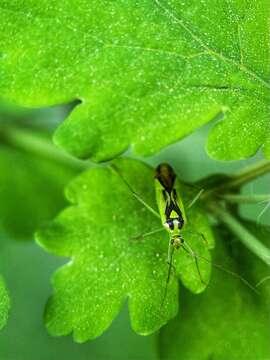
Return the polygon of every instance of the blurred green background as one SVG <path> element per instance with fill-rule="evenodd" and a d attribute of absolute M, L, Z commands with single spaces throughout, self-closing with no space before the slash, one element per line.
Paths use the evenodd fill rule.
<path fill-rule="evenodd" d="M 28 133 L 36 133 L 49 143 L 52 132 L 65 117 L 75 104 L 45 109 L 28 110 L 1 103 L 0 108 L 0 176 L 0 214 L 2 218 L 0 222 L 0 272 L 4 277 L 10 294 L 12 305 L 7 325 L 0 333 L 0 360 L 65 360 L 74 359 L 121 360 L 158 359 L 157 335 L 146 337 L 136 335 L 130 328 L 126 303 L 122 312 L 103 336 L 94 341 L 83 344 L 74 343 L 71 336 L 59 338 L 54 338 L 48 335 L 42 321 L 44 306 L 51 292 L 50 279 L 54 271 L 67 260 L 55 257 L 46 253 L 36 245 L 31 234 L 32 229 L 36 224 L 48 222 L 65 204 L 62 192 L 64 186 L 70 179 L 82 170 L 81 163 L 54 154 L 49 144 L 45 157 L 37 142 L 34 151 L 34 160 L 29 148 L 23 143 L 16 146 L 16 138 L 10 136 L 12 129 L 20 129 Z M 219 172 L 230 173 L 262 158 L 260 153 L 248 160 L 229 162 L 216 161 L 208 157 L 204 149 L 208 131 L 213 124 L 213 122 L 181 141 L 172 145 L 145 161 L 154 166 L 163 161 L 171 163 L 180 177 L 188 181 L 194 181 L 211 174 Z M 269 176 L 265 176 L 245 186 L 244 192 L 248 194 L 257 193 L 270 193 Z M 267 204 L 241 206 L 241 214 L 250 219 L 256 219 Z M 21 239 L 18 233 L 25 223 L 23 217 L 26 213 L 30 221 Z M 270 210 L 266 210 L 260 220 L 267 224 Z M 40 203 L 47 206 L 45 213 L 37 214 Z M 8 221 L 5 221 L 5 209 L 9 210 Z M 132 149 L 129 149 L 125 156 L 132 156 Z M 12 183 L 12 189 L 17 189 L 11 192 L 8 185 Z M 31 223 L 31 213 L 33 207 L 33 220 Z M 28 183 L 28 191 L 23 190 Z M 28 195 L 32 193 L 35 201 Z M 19 215 L 21 222 L 16 220 Z M 16 229 L 11 227 L 15 223 Z"/>

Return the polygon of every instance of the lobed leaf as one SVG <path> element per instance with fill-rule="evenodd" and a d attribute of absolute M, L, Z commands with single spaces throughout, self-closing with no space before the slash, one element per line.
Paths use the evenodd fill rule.
<path fill-rule="evenodd" d="M 261 146 L 266 157 L 270 158 L 269 109 L 270 100 L 269 31 L 269 0 L 240 1 L 232 0 L 198 0 L 186 1 L 144 0 L 139 2 L 128 0 L 113 1 L 57 0 L 47 2 L 43 0 L 20 0 L 12 1 L 2 0 L 0 18 L 0 92 L 2 97 L 20 104 L 31 107 L 52 105 L 78 99 L 82 102 L 73 110 L 68 118 L 56 131 L 55 142 L 79 157 L 90 157 L 97 161 L 109 159 L 131 147 L 137 154 L 148 155 L 185 136 L 210 121 L 218 115 L 222 115 L 222 120 L 215 125 L 210 134 L 208 148 L 210 155 L 220 159 L 237 159 L 252 156 Z"/>
<path fill-rule="evenodd" d="M 75 340 L 80 342 L 97 337 L 110 325 L 127 299 L 132 327 L 137 333 L 145 335 L 156 331 L 178 312 L 178 278 L 190 290 L 195 293 L 203 291 L 210 276 L 210 256 L 208 248 L 213 247 L 213 237 L 205 214 L 199 202 L 187 211 L 188 223 L 186 231 L 202 232 L 207 240 L 207 245 L 199 235 L 191 235 L 186 232 L 185 240 L 195 252 L 209 261 L 199 260 L 200 271 L 205 283 L 202 283 L 198 274 L 193 257 L 183 251 L 175 251 L 173 272 L 163 306 L 161 306 L 164 297 L 168 268 L 166 261 L 169 238 L 165 230 L 144 238 L 134 239 L 134 236 L 140 235 L 161 227 L 160 221 L 134 197 L 118 171 L 130 185 L 148 204 L 155 207 L 153 170 L 139 161 L 124 159 L 120 159 L 113 163 L 117 170 L 109 166 L 105 167 L 93 168 L 82 174 L 67 187 L 66 195 L 71 205 L 62 212 L 51 225 L 36 235 L 38 243 L 51 253 L 71 258 L 69 262 L 55 273 L 53 280 L 54 293 L 47 305 L 45 320 L 50 333 L 54 335 L 66 335 L 72 332 Z M 183 189 L 185 203 L 192 199 L 191 189 Z"/>

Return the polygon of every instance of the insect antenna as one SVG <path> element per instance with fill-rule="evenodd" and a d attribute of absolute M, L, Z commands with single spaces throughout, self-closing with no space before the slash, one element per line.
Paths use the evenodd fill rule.
<path fill-rule="evenodd" d="M 110 167 L 113 171 L 115 171 L 125 184 L 135 198 L 143 205 L 156 217 L 160 219 L 160 217 L 159 213 L 152 208 L 141 196 L 137 193 L 127 181 L 121 172 L 115 164 L 111 164 Z"/>

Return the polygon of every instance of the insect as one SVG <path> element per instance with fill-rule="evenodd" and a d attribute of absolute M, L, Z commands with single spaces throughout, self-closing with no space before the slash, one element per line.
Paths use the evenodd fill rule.
<path fill-rule="evenodd" d="M 208 259 L 197 255 L 190 246 L 184 239 L 182 235 L 183 230 L 187 233 L 193 233 L 195 232 L 186 231 L 187 219 L 183 202 L 182 201 L 180 193 L 180 186 L 175 174 L 171 166 L 165 163 L 162 163 L 156 169 L 154 179 L 156 198 L 159 213 L 142 199 L 140 195 L 136 193 L 115 165 L 111 165 L 112 169 L 120 176 L 135 198 L 141 203 L 154 215 L 161 220 L 162 225 L 163 226 L 147 233 L 132 237 L 134 239 L 143 238 L 165 230 L 169 233 L 168 255 L 167 253 L 168 272 L 164 294 L 161 306 L 162 307 L 165 300 L 170 279 L 172 267 L 173 255 L 175 250 L 182 250 L 189 254 L 194 260 L 199 278 L 202 284 L 207 285 L 202 278 L 202 276 L 199 268 L 198 259 L 203 259 L 219 269 L 224 271 L 231 275 L 236 277 L 257 293 L 257 290 L 246 280 L 238 274 L 231 271 L 218 264 L 214 263 Z M 199 198 L 202 191 L 201 189 L 199 192 L 191 202 L 189 207 L 193 205 Z M 208 245 L 207 241 L 202 233 L 194 233 L 200 236 L 202 240 Z"/>
<path fill-rule="evenodd" d="M 176 176 L 171 166 L 165 163 L 159 165 L 156 170 L 155 179 L 155 183 L 156 199 L 162 224 L 169 234 L 168 254 L 167 259 L 169 267 L 166 287 L 170 279 L 172 265 L 173 251 L 181 248 L 188 253 L 194 254 L 188 245 L 186 244 L 181 232 L 187 224 L 187 220 L 183 203 L 181 199 L 179 185 L 176 181 Z M 194 259 L 201 282 L 204 283 L 200 271 L 197 259 L 195 256 Z M 202 234 L 199 235 L 205 240 Z"/>
<path fill-rule="evenodd" d="M 169 268 L 166 283 L 166 288 L 162 304 L 165 299 L 168 285 L 170 280 L 171 272 L 173 266 L 172 263 L 174 250 L 182 249 L 193 257 L 201 283 L 206 285 L 202 278 L 198 263 L 198 258 L 190 247 L 183 238 L 181 233 L 187 223 L 187 220 L 183 203 L 181 199 L 179 185 L 176 179 L 176 175 L 170 165 L 163 163 L 156 168 L 154 179 L 157 205 L 160 213 L 157 212 L 140 197 L 132 188 L 115 165 L 111 165 L 112 167 L 118 174 L 129 188 L 135 198 L 140 202 L 159 219 L 162 221 L 162 227 L 147 233 L 138 236 L 134 236 L 133 239 L 137 239 L 146 237 L 152 235 L 165 229 L 169 234 L 169 239 L 167 261 Z M 202 240 L 206 241 L 202 233 L 196 233 L 201 236 Z M 190 203 L 193 204 L 197 199 L 197 195 L 194 200 Z"/>

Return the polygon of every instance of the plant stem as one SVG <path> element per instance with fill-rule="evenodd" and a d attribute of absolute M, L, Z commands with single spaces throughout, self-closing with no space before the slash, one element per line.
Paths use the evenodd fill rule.
<path fill-rule="evenodd" d="M 270 172 L 270 161 L 266 160 L 262 160 L 255 164 L 250 165 L 246 167 L 234 175 L 229 179 L 221 184 L 214 186 L 213 188 L 206 191 L 205 192 L 202 197 L 206 198 L 214 194 L 218 194 L 219 196 L 223 193 L 227 192 L 231 190 L 237 190 L 242 185 Z"/>
<path fill-rule="evenodd" d="M 226 188 L 226 190 L 240 187 L 246 183 L 251 181 L 258 177 L 259 177 L 269 172 L 270 172 L 270 161 L 266 160 L 263 160 L 259 162 L 246 167 L 234 175 L 232 179 L 228 180 L 225 184 L 222 184 L 218 189 L 222 189 Z"/>
<path fill-rule="evenodd" d="M 270 265 L 270 249 L 263 244 L 253 235 L 233 216 L 222 207 L 213 203 L 209 204 L 209 208 L 213 215 L 217 218 L 223 223 L 224 223 L 231 232 L 236 235 L 241 242 L 255 254 L 268 265 Z"/>
<path fill-rule="evenodd" d="M 232 203 L 247 204 L 251 204 L 270 201 L 270 194 L 256 194 L 252 195 L 230 194 L 225 194 L 220 196 L 220 198 L 224 200 Z"/>
<path fill-rule="evenodd" d="M 90 166 L 90 161 L 85 161 L 79 160 L 75 158 L 58 148 L 43 134 L 38 132 L 23 128 L 17 127 L 8 127 L 0 130 L 0 138 L 6 143 L 16 148 L 27 152 L 47 159 L 78 170 L 84 170 Z"/>

